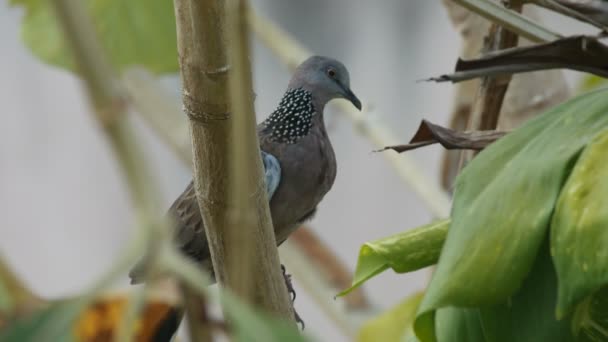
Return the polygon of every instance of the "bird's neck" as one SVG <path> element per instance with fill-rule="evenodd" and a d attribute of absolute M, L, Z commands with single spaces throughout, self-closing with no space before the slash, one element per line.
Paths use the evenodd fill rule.
<path fill-rule="evenodd" d="M 269 136 L 272 141 L 283 143 L 291 144 L 295 143 L 304 136 L 308 135 L 313 127 L 321 122 L 322 126 L 322 107 L 318 110 L 312 95 L 309 91 L 301 88 L 288 89 L 281 100 L 277 108 L 263 123 L 265 133 Z"/>

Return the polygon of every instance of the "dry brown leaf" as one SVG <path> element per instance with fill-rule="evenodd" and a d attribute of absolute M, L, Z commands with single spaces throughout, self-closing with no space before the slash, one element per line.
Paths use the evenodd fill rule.
<path fill-rule="evenodd" d="M 486 131 L 467 131 L 461 132 L 434 124 L 426 120 L 423 120 L 413 138 L 411 139 L 409 144 L 389 146 L 379 151 L 393 150 L 399 153 L 438 143 L 447 149 L 458 149 L 481 150 L 508 133 L 508 132 L 492 130 Z"/>

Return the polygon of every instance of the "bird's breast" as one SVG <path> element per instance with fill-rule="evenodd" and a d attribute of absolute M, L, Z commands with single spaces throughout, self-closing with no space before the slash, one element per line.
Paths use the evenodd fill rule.
<path fill-rule="evenodd" d="M 281 146 L 274 151 L 281 165 L 281 181 L 270 203 L 273 222 L 278 239 L 289 234 L 293 229 L 297 228 L 298 222 L 312 212 L 331 188 L 335 180 L 337 168 L 334 152 L 325 130 L 315 131 L 303 138 L 295 144 Z"/>

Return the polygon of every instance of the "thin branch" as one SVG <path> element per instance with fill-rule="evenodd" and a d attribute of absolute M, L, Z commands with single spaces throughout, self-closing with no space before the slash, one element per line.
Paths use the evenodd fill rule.
<path fill-rule="evenodd" d="M 477 98 L 473 106 L 470 128 L 474 130 L 492 130 L 496 129 L 503 100 L 511 79 L 509 74 L 504 76 L 487 77 L 482 79 Z M 486 51 L 496 51 L 516 47 L 518 39 L 517 35 L 497 25 L 493 25 L 490 29 L 488 42 L 486 46 Z M 520 12 L 522 8 L 521 4 L 513 10 Z"/>
<path fill-rule="evenodd" d="M 386 152 L 383 156 L 388 159 L 399 175 L 425 203 L 434 216 L 444 218 L 449 216 L 450 202 L 449 196 L 432 181 L 426 175 L 423 171 L 419 169 L 416 163 L 406 155 L 400 155 Z M 262 18 L 250 10 L 249 17 L 249 23 L 252 29 L 265 45 L 269 48 L 288 66 L 292 69 L 311 54 L 308 50 L 304 49 L 294 38 L 269 21 Z M 360 133 L 371 141 L 379 148 L 393 144 L 400 140 L 388 126 L 356 110 L 342 100 L 338 105 L 342 113 L 352 120 Z"/>
<path fill-rule="evenodd" d="M 328 289 L 333 290 L 341 290 L 349 286 L 352 281 L 353 275 L 348 266 L 331 252 L 331 248 L 308 226 L 302 226 L 289 237 L 291 242 L 290 246 L 301 251 L 310 262 L 312 269 L 323 273 L 323 278 L 327 280 Z M 348 310 L 361 311 L 372 311 L 372 305 L 362 289 L 354 292 L 349 296 L 343 298 Z"/>
<path fill-rule="evenodd" d="M 474 131 L 491 130 L 495 130 L 497 126 L 504 98 L 511 80 L 511 75 L 501 75 L 482 78 L 477 95 L 473 104 L 470 119 L 469 117 L 468 129 Z M 484 51 L 491 53 L 493 52 L 511 48 L 517 46 L 518 36 L 514 33 L 495 23 L 490 27 L 487 39 L 484 45 Z M 461 168 L 475 156 L 477 151 L 462 151 L 460 165 Z M 521 13 L 523 4 L 518 0 L 505 1 L 506 7 L 511 5 L 513 11 Z"/>
<path fill-rule="evenodd" d="M 129 98 L 137 112 L 155 132 L 188 167 L 192 168 L 192 156 L 191 143 L 189 135 L 189 128 L 180 108 L 181 104 L 176 97 L 171 94 L 159 84 L 158 78 L 145 69 L 140 67 L 134 67 L 124 70 L 122 79 L 129 94 Z"/>

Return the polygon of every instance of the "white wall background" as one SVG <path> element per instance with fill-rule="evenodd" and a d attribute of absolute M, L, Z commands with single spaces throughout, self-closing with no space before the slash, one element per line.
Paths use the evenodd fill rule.
<path fill-rule="evenodd" d="M 43 64 L 30 54 L 19 38 L 21 11 L 1 2 L 0 10 L 0 113 L 0 252 L 36 292 L 51 298 L 72 294 L 93 283 L 99 274 L 110 266 L 128 238 L 133 224 L 127 196 L 112 154 L 92 118 L 79 83 L 70 73 Z M 362 98 L 372 101 L 380 116 L 406 141 L 424 117 L 438 123 L 446 123 L 451 106 L 452 85 L 447 84 L 415 83 L 420 79 L 450 71 L 457 57 L 459 42 L 439 1 L 291 0 L 255 0 L 253 6 L 292 33 L 316 53 L 339 58 L 350 69 L 353 90 Z M 322 204 L 312 226 L 353 269 L 360 244 L 426 223 L 431 215 L 379 154 L 371 153 L 373 146 L 356 132 L 350 122 L 329 113 L 331 134 L 339 164 L 338 176 L 334 187 Z M 164 201 L 168 207 L 189 180 L 190 174 L 159 140 L 146 127 L 139 125 L 150 164 L 162 186 Z M 256 42 L 254 57 L 258 115 L 260 120 L 275 107 L 287 83 L 290 74 L 271 53 Z M 427 277 L 425 272 L 397 276 L 388 272 L 369 282 L 366 290 L 376 303 L 388 307 L 417 289 L 422 289 Z M 345 340 L 300 290 L 296 306 L 307 325 L 307 331 L 328 341 Z M 438 179 L 440 148 L 426 148 L 410 153 L 424 173 L 434 180 Z M 551 16 L 550 21 L 563 31 L 567 22 Z M 175 93 L 179 93 L 178 82 L 174 77 Z"/>

